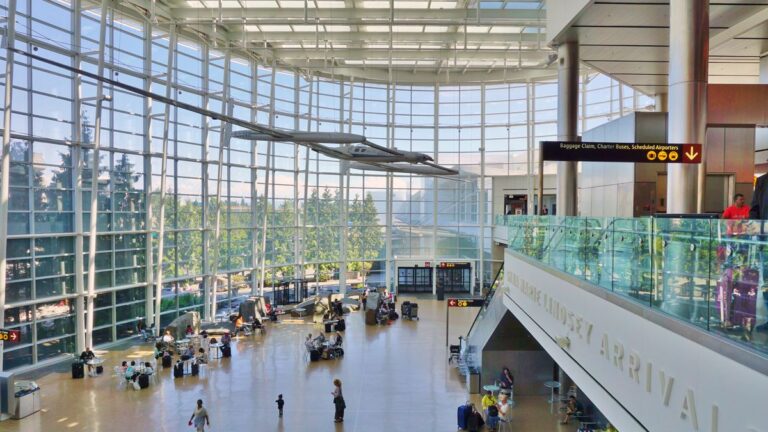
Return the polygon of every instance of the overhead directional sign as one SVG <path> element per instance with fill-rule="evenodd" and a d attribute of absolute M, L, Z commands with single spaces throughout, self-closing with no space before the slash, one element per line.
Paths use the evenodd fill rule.
<path fill-rule="evenodd" d="M 20 330 L 10 330 L 0 329 L 0 340 L 5 342 L 16 343 L 20 341 Z"/>
<path fill-rule="evenodd" d="M 479 307 L 483 306 L 484 301 L 483 299 L 463 298 L 448 298 L 448 307 Z"/>
<path fill-rule="evenodd" d="M 573 161 L 596 162 L 632 162 L 700 164 L 702 155 L 701 144 L 670 144 L 638 143 L 592 142 L 558 141 L 541 141 L 542 161 Z"/>

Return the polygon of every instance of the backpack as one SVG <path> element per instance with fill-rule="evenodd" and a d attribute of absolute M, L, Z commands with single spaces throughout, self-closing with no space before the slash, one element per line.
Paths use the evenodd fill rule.
<path fill-rule="evenodd" d="M 488 416 L 494 417 L 498 416 L 498 407 L 494 405 L 492 405 L 488 407 Z"/>

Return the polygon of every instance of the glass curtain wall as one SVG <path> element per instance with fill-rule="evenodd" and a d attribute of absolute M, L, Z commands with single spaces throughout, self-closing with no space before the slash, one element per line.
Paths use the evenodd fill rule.
<path fill-rule="evenodd" d="M 170 107 L 165 197 L 160 196 L 165 105 L 105 84 L 98 162 L 94 158 L 97 83 L 17 54 L 13 67 L 12 141 L 7 246 L 8 267 L 4 327 L 21 330 L 21 343 L 4 347 L 4 369 L 17 369 L 77 351 L 77 315 L 86 313 L 76 299 L 83 298 L 87 279 L 92 169 L 98 170 L 98 194 L 93 345 L 106 345 L 135 335 L 137 321 L 151 316 L 155 293 L 160 292 L 161 326 L 190 310 L 205 312 L 205 303 L 215 301 L 219 314 L 236 307 L 244 297 L 292 278 L 309 278 L 311 287 L 332 288 L 343 278 L 349 288 L 371 285 L 393 286 L 395 263 L 400 260 L 452 261 L 485 262 L 483 282 L 491 283 L 491 176 L 534 175 L 528 156 L 539 140 L 555 138 L 557 87 L 552 79 L 525 83 L 418 86 L 354 81 L 283 70 L 233 54 L 228 65 L 225 53 L 179 34 L 178 43 L 170 47 L 168 33 L 137 18 L 109 12 L 106 27 L 105 76 L 164 95 L 169 48 L 173 59 L 171 95 L 181 101 L 280 128 L 362 134 L 378 144 L 427 153 L 439 163 L 460 169 L 462 176 L 452 179 L 356 170 L 346 171 L 346 164 L 294 144 L 230 139 L 219 151 L 226 124 L 191 112 Z M 15 47 L 91 72 L 97 72 L 100 9 L 81 10 L 79 1 L 17 0 Z M 597 73 L 582 76 L 582 128 L 589 128 L 633 110 L 652 109 L 653 100 Z M 162 287 L 156 291 L 153 281 L 158 269 L 161 206 L 165 207 Z M 485 147 L 485 178 L 481 166 L 481 147 Z M 5 68 L 6 50 L 0 50 L 0 67 Z M 0 7 L 7 17 L 6 1 Z"/>

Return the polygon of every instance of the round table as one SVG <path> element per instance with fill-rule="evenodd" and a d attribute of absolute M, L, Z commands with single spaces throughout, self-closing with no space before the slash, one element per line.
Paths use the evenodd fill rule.
<path fill-rule="evenodd" d="M 544 383 L 544 387 L 550 388 L 551 392 L 551 396 L 548 402 L 551 404 L 555 402 L 555 399 L 554 395 L 555 389 L 559 389 L 561 384 L 557 381 L 548 381 Z"/>
<path fill-rule="evenodd" d="M 212 349 L 215 349 L 218 354 L 217 356 L 213 356 L 213 358 L 217 358 L 215 359 L 221 358 L 221 348 L 223 345 L 223 344 L 218 342 L 216 343 L 212 343 L 208 346 Z"/>
<path fill-rule="evenodd" d="M 495 394 L 495 393 L 499 392 L 500 388 L 499 386 L 493 384 L 489 384 L 482 387 L 485 392 L 490 391 Z"/>
<path fill-rule="evenodd" d="M 89 376 L 98 376 L 97 368 L 103 365 L 105 361 L 104 359 L 100 358 L 94 358 L 90 360 L 85 363 L 93 368 L 90 372 L 89 370 Z"/>

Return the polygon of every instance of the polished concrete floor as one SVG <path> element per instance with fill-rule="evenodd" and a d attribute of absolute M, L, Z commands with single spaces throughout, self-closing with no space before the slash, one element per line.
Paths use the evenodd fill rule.
<path fill-rule="evenodd" d="M 350 314 L 345 335 L 345 355 L 343 359 L 309 363 L 304 355 L 303 340 L 308 332 L 316 334 L 323 329 L 306 321 L 287 318 L 269 327 L 265 335 L 238 338 L 234 344 L 232 358 L 213 361 L 200 377 L 172 378 L 170 369 L 161 370 L 158 384 L 144 390 L 118 389 L 118 380 L 109 376 L 119 361 L 151 357 L 151 346 L 147 344 L 101 353 L 107 360 L 104 376 L 73 381 L 68 371 L 53 372 L 36 379 L 41 387 L 43 411 L 21 420 L 9 420 L 0 423 L 0 431 L 44 432 L 65 431 L 125 432 L 185 431 L 196 400 L 203 399 L 211 418 L 211 431 L 345 431 L 349 432 L 410 431 L 456 431 L 456 407 L 468 399 L 466 390 L 456 370 L 448 365 L 445 341 L 445 302 L 419 299 L 421 321 L 398 321 L 387 327 L 365 326 L 360 312 Z M 575 431 L 575 426 L 560 426 L 544 397 L 517 398 L 513 414 L 513 431 Z M 333 424 L 332 381 L 335 377 L 342 379 L 347 406 L 344 424 Z M 451 312 L 451 341 L 468 330 L 476 310 L 455 310 Z M 286 401 L 284 418 L 278 418 L 275 400 L 280 392 Z"/>

